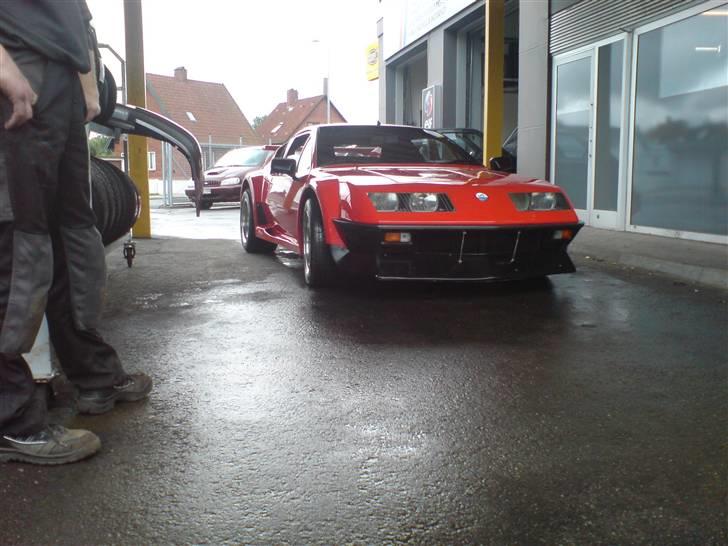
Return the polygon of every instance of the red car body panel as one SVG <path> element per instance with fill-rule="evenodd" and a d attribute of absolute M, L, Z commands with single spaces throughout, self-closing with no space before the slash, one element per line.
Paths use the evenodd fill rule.
<path fill-rule="evenodd" d="M 566 210 L 533 211 L 518 211 L 508 194 L 523 192 L 547 192 L 564 193 L 557 187 L 542 180 L 488 170 L 483 166 L 470 164 L 465 161 L 461 164 L 355 164 L 317 167 L 316 162 L 316 132 L 326 125 L 299 132 L 289 143 L 305 133 L 310 135 L 311 168 L 293 178 L 287 175 L 271 174 L 271 162 L 248 176 L 244 183 L 251 189 L 255 206 L 256 236 L 302 255 L 301 228 L 302 203 L 309 198 L 315 198 L 321 210 L 326 243 L 335 249 L 351 250 L 347 238 L 348 226 L 398 230 L 466 230 L 555 228 L 571 227 L 569 238 L 573 238 L 581 225 L 570 201 Z M 416 193 L 420 192 L 445 193 L 455 210 L 438 212 L 378 212 L 369 197 L 370 192 Z M 483 202 L 475 194 L 486 194 Z"/>

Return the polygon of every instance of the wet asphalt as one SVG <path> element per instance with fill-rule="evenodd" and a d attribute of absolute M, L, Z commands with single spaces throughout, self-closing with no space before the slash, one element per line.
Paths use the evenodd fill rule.
<path fill-rule="evenodd" d="M 102 437 L 103 451 L 86 462 L 51 469 L 10 463 L 0 467 L 0 543 L 5 544 L 514 544 L 723 544 L 728 543 L 726 493 L 728 489 L 728 295 L 576 257 L 578 273 L 553 277 L 550 282 L 459 285 L 348 283 L 327 291 L 306 290 L 298 260 L 284 254 L 278 257 L 245 255 L 237 239 L 237 209 L 214 208 L 197 220 L 189 208 L 154 212 L 155 240 L 139 241 L 134 268 L 127 268 L 118 249 L 108 255 L 110 278 L 103 334 L 119 351 L 129 371 L 147 371 L 156 387 L 147 403 L 120 405 L 107 416 L 76 418 L 73 425 L 91 429 Z"/>

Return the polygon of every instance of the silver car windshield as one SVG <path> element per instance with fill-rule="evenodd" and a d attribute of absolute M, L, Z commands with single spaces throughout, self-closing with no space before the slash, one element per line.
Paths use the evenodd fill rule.
<path fill-rule="evenodd" d="M 262 165 L 272 152 L 271 151 L 258 148 L 237 148 L 226 153 L 215 163 L 215 167 L 248 166 L 258 166 Z"/>

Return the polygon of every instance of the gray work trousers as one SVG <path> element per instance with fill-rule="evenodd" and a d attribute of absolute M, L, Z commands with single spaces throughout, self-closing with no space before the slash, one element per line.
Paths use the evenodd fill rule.
<path fill-rule="evenodd" d="M 90 203 L 88 148 L 84 123 L 85 103 L 78 76 L 71 68 L 46 60 L 29 50 L 10 52 L 38 95 L 33 118 L 17 129 L 7 130 L 2 127 L 12 111 L 10 102 L 0 94 L 0 434 L 30 434 L 44 428 L 46 419 L 45 403 L 36 395 L 31 373 L 21 355 L 31 349 L 45 311 L 48 317 L 51 338 L 65 374 L 80 388 L 103 388 L 119 383 L 125 376 L 116 352 L 105 343 L 96 330 L 100 314 L 106 275 L 104 250 Z"/>

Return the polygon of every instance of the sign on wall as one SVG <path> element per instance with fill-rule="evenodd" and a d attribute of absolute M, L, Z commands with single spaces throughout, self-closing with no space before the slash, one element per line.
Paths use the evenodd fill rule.
<path fill-rule="evenodd" d="M 379 46 L 378 42 L 373 42 L 366 48 L 366 68 L 367 80 L 371 81 L 379 79 Z"/>
<path fill-rule="evenodd" d="M 426 129 L 432 129 L 438 127 L 441 123 L 441 110 L 440 85 L 432 85 L 422 90 L 422 127 Z"/>
<path fill-rule="evenodd" d="M 475 3 L 475 0 L 383 0 L 383 27 L 384 33 L 383 58 L 387 59 L 431 30 L 443 23 L 463 9 Z"/>

